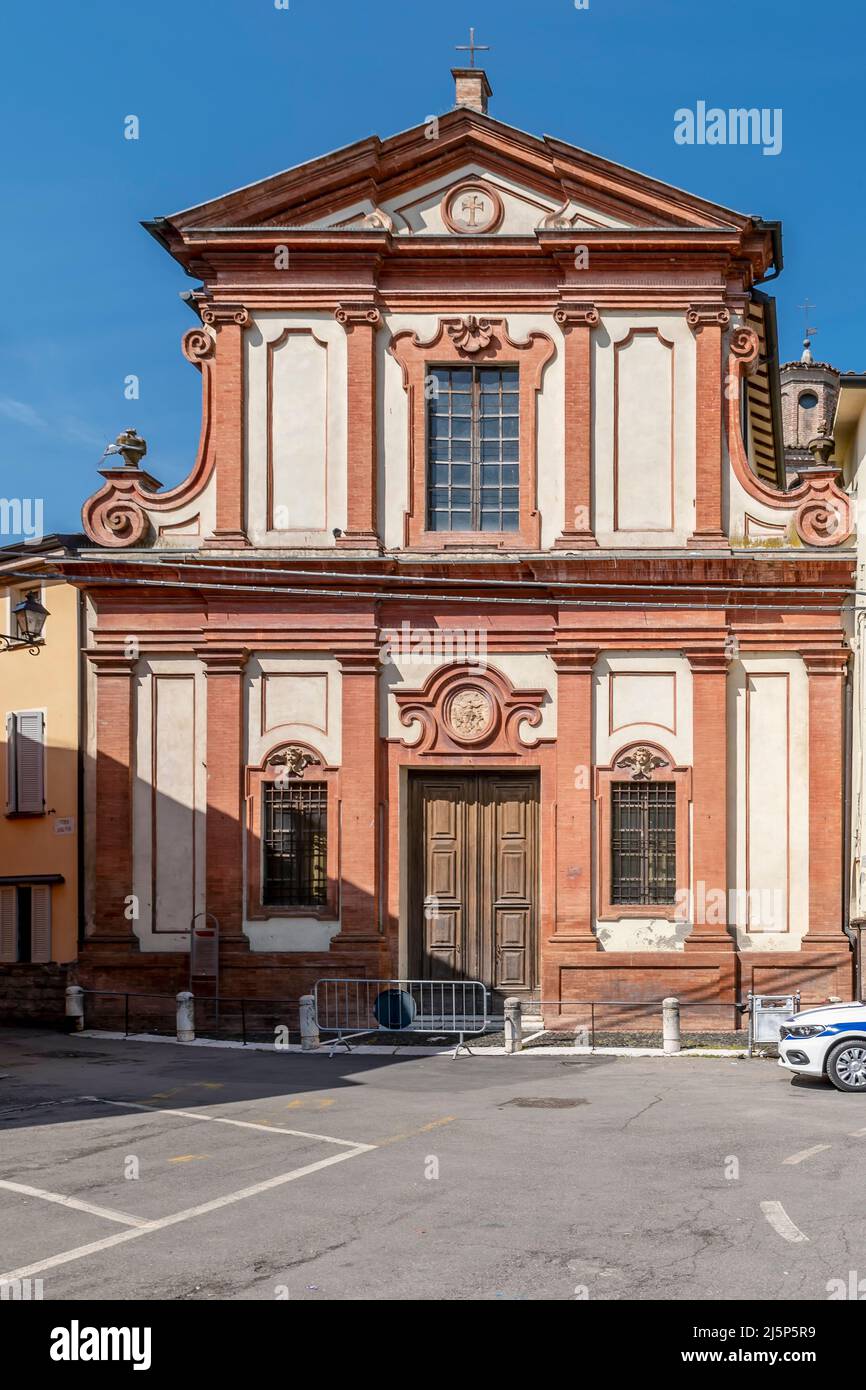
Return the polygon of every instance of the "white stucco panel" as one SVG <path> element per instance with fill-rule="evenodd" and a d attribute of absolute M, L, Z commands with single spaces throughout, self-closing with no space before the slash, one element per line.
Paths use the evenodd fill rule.
<path fill-rule="evenodd" d="M 172 548 L 187 549 L 194 548 L 203 543 L 212 535 L 216 522 L 216 478 L 214 473 L 210 478 L 201 493 L 193 499 L 175 508 L 159 510 L 145 509 L 156 539 L 154 544 L 161 549 Z"/>
<path fill-rule="evenodd" d="M 187 658 L 167 656 L 140 660 L 134 679 L 135 733 L 133 803 L 133 888 L 138 914 L 130 919 L 144 951 L 174 951 L 188 949 L 188 934 L 191 917 L 205 908 L 206 759 L 206 680 L 201 662 Z"/>
<path fill-rule="evenodd" d="M 598 766 L 608 766 L 621 748 L 639 740 L 661 745 L 679 766 L 691 766 L 693 751 L 692 718 L 692 674 L 687 658 L 676 652 L 601 653 L 594 674 L 595 759 Z"/>
<path fill-rule="evenodd" d="M 696 409 L 695 340 L 683 313 L 607 311 L 593 332 L 593 457 L 596 536 L 602 546 L 632 547 L 683 546 L 695 528 L 695 421 Z"/>
<path fill-rule="evenodd" d="M 728 686 L 728 837 L 729 921 L 736 924 L 739 949 L 796 951 L 808 927 L 809 781 L 808 675 L 800 655 L 751 655 L 732 663 Z"/>
<path fill-rule="evenodd" d="M 341 758 L 341 673 L 337 660 L 320 653 L 295 654 L 260 653 L 250 657 L 245 678 L 245 694 L 247 739 L 246 762 L 251 765 L 259 765 L 266 753 L 276 745 L 294 741 L 313 745 L 329 765 L 339 765 Z"/>
<path fill-rule="evenodd" d="M 247 512 L 250 540 L 261 546 L 334 546 L 333 529 L 345 529 L 347 513 L 347 355 L 345 330 L 330 313 L 288 315 L 280 312 L 258 312 L 244 336 L 246 393 Z"/>

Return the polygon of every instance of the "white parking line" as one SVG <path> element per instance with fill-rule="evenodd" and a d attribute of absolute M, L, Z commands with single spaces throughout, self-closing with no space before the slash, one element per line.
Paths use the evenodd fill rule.
<path fill-rule="evenodd" d="M 817 1144 L 805 1150 L 796 1153 L 784 1159 L 783 1163 L 787 1165 L 793 1165 L 798 1164 L 820 1152 L 830 1149 L 832 1146 L 828 1144 Z"/>
<path fill-rule="evenodd" d="M 328 1157 L 202 1204 L 147 1223 L 135 1229 L 127 1230 L 0 1275 L 0 1282 L 31 1277 L 45 1271 L 165 1228 L 220 1209 L 306 1176 L 317 1171 L 360 1155 L 376 1147 L 371 1145 L 361 1145 Z"/>
<path fill-rule="evenodd" d="M 802 1232 L 793 1222 L 787 1214 L 781 1203 L 777 1201 L 765 1201 L 760 1204 L 762 1212 L 770 1224 L 783 1238 L 792 1243 L 809 1242 L 809 1237 Z"/>
<path fill-rule="evenodd" d="M 34 1187 L 0 1179 L 0 1188 L 23 1195 L 38 1198 L 132 1227 L 142 1227 L 149 1224 L 149 1220 L 89 1203 L 73 1197 L 55 1193 Z"/>
<path fill-rule="evenodd" d="M 372 1149 L 377 1146 L 356 1141 L 350 1141 L 323 1134 L 242 1121 L 229 1118 L 175 1109 L 157 1107 L 135 1102 L 110 1100 L 93 1096 L 82 1096 L 80 1099 L 121 1108 L 130 1108 L 145 1112 L 189 1119 L 229 1125 L 258 1131 L 269 1134 L 279 1134 L 310 1139 L 362 1151 Z"/>

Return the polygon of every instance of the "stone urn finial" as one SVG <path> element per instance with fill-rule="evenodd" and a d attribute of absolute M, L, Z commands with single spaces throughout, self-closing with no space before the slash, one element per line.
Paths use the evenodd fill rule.
<path fill-rule="evenodd" d="M 833 467 L 831 460 L 835 447 L 835 441 L 832 436 L 820 435 L 808 441 L 808 448 L 814 459 L 815 465 L 825 468 Z"/>
<path fill-rule="evenodd" d="M 135 428 L 129 428 L 118 435 L 114 443 L 107 446 L 103 457 L 114 455 L 121 455 L 124 461 L 124 466 L 130 468 L 139 468 L 142 459 L 147 452 L 147 445 L 145 440 L 139 436 Z"/>

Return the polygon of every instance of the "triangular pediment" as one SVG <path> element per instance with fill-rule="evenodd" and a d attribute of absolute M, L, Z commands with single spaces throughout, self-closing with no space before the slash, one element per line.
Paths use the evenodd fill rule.
<path fill-rule="evenodd" d="M 745 228 L 752 219 L 551 137 L 536 137 L 468 108 L 459 108 L 386 140 L 372 137 L 159 221 L 182 235 L 194 230 L 269 227 L 332 229 L 382 228 L 402 237 L 468 232 L 532 236 L 537 229 L 681 227 L 685 229 Z"/>

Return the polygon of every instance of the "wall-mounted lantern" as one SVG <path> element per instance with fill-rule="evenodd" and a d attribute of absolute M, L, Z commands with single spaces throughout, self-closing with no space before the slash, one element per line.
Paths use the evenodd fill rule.
<path fill-rule="evenodd" d="M 27 646 L 31 654 L 37 655 L 44 642 L 42 635 L 45 622 L 49 615 L 48 611 L 40 601 L 35 589 L 27 592 L 25 598 L 13 607 L 12 612 L 14 616 L 17 631 L 16 635 L 0 634 L 0 650 L 11 650 Z"/>

